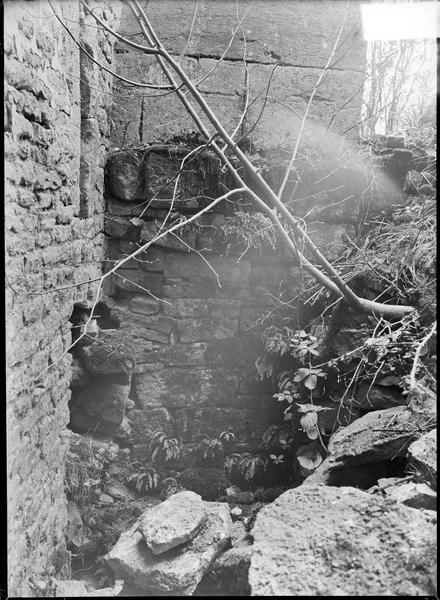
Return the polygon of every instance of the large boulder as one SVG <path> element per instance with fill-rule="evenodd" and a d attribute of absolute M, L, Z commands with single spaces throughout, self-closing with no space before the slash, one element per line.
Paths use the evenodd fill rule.
<path fill-rule="evenodd" d="M 428 481 L 436 490 L 437 458 L 436 433 L 436 429 L 434 429 L 429 432 L 424 434 L 416 441 L 411 444 L 408 449 L 408 454 L 409 464 L 415 469 L 418 481 Z"/>
<path fill-rule="evenodd" d="M 414 439 L 415 429 L 411 412 L 405 405 L 368 413 L 345 427 L 341 427 L 331 438 L 328 445 L 328 450 L 332 461 L 352 465 L 377 462 L 405 455 L 408 443 Z"/>
<path fill-rule="evenodd" d="M 123 533 L 116 544 L 108 554 L 104 557 L 104 561 L 116 576 L 123 579 L 129 584 L 130 588 L 139 591 L 134 595 L 152 594 L 176 596 L 180 595 L 187 596 L 192 595 L 203 576 L 211 564 L 229 542 L 232 525 L 228 505 L 219 503 L 206 503 L 207 519 L 197 534 L 187 545 L 174 548 L 156 557 L 147 545 L 140 529 L 140 523 L 139 519 L 127 532 Z"/>
<path fill-rule="evenodd" d="M 404 405 L 384 410 L 371 411 L 345 427 L 340 427 L 331 437 L 328 444 L 329 455 L 321 464 L 305 481 L 305 485 L 345 485 L 349 483 L 366 489 L 375 483 L 379 477 L 385 477 L 386 473 L 383 469 L 384 462 L 396 457 L 405 456 L 409 444 L 414 440 L 417 429 L 414 424 L 416 420 L 411 410 Z M 358 469 L 361 464 L 363 469 Z"/>
<path fill-rule="evenodd" d="M 153 554 L 158 555 L 189 541 L 194 537 L 206 520 L 207 516 L 206 506 L 199 494 L 189 491 L 182 491 L 170 497 L 166 501 L 147 511 L 141 516 L 139 528 L 147 545 L 152 550 Z"/>
<path fill-rule="evenodd" d="M 412 596 L 436 594 L 436 514 L 432 511 L 419 511 L 388 499 L 348 487 L 301 486 L 284 493 L 273 503 L 262 509 L 257 516 L 252 532 L 254 543 L 249 572 L 249 582 L 253 596 L 336 596 L 340 595 L 369 596 L 379 595 Z"/>

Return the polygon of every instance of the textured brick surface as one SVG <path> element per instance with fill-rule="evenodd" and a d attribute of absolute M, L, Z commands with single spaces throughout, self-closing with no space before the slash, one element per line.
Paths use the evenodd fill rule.
<path fill-rule="evenodd" d="M 104 253 L 103 220 L 103 171 L 108 132 L 107 109 L 110 97 L 91 89 L 92 85 L 103 91 L 110 90 L 111 76 L 97 72 L 96 66 L 81 60 L 78 48 L 56 20 L 48 4 L 42 1 L 28 2 L 5 2 L 5 165 L 6 272 L 9 285 L 6 291 L 7 328 L 8 524 L 8 552 L 9 596 L 33 596 L 30 580 L 43 580 L 52 575 L 67 576 L 70 562 L 65 547 L 66 500 L 64 493 L 64 460 L 67 447 L 62 434 L 69 420 L 68 409 L 71 355 L 58 360 L 70 343 L 71 338 L 68 321 L 75 303 L 94 293 L 93 285 L 57 290 L 96 277 L 100 272 Z M 87 45 L 97 59 L 111 60 L 112 48 L 105 35 L 85 26 L 91 21 L 82 15 L 79 1 L 54 2 L 55 11 L 68 23 L 73 35 Z M 115 24 L 115 12 L 109 5 L 104 18 Z"/>

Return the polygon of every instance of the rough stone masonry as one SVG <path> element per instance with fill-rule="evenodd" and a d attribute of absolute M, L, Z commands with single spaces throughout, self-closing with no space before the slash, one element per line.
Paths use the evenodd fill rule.
<path fill-rule="evenodd" d="M 66 444 L 63 436 L 69 419 L 68 406 L 71 356 L 68 352 L 60 359 L 71 342 L 69 318 L 75 303 L 87 300 L 94 291 L 89 285 L 75 285 L 99 276 L 104 255 L 104 234 L 103 170 L 109 137 L 108 109 L 111 99 L 111 78 L 85 57 L 57 21 L 47 1 L 5 2 L 5 153 L 6 165 L 5 203 L 6 239 L 7 383 L 8 557 L 9 595 L 34 596 L 33 583 L 69 570 L 69 560 L 65 547 L 66 501 L 64 491 L 64 463 Z M 104 32 L 89 28 L 91 17 L 85 17 L 78 1 L 54 2 L 54 9 L 69 26 L 73 36 L 96 58 L 106 64 L 112 63 L 113 43 Z M 111 25 L 116 26 L 119 5 L 100 1 L 102 17 Z"/>
<path fill-rule="evenodd" d="M 107 193 L 107 206 L 104 200 L 104 167 L 110 147 L 129 148 L 161 142 L 167 144 L 173 136 L 193 131 L 176 98 L 150 99 L 137 90 L 116 85 L 111 142 L 109 122 L 113 80 L 86 57 L 57 21 L 47 1 L 17 2 L 5 2 L 5 64 L 6 252 L 8 484 L 9 595 L 33 596 L 36 583 L 52 575 L 67 575 L 69 560 L 65 547 L 66 502 L 63 488 L 66 426 L 69 421 L 71 354 L 64 354 L 72 341 L 69 320 L 75 304 L 90 302 L 95 288 L 86 282 L 100 276 L 104 258 L 116 259 L 130 250 L 125 234 L 116 228 L 121 205 L 127 217 L 138 197 L 126 199 Z M 216 258 L 219 274 L 227 273 L 231 282 L 221 292 L 209 292 L 198 256 L 167 247 L 152 249 L 147 261 L 158 260 L 155 269 L 129 269 L 131 279 L 135 273 L 154 290 L 174 301 L 156 310 L 136 289 L 125 289 L 119 277 L 119 290 L 129 296 L 127 323 L 153 321 L 160 326 L 150 328 L 162 350 L 159 358 L 150 344 L 147 356 L 134 375 L 138 406 L 131 407 L 134 434 L 140 444 L 153 414 L 171 414 L 173 429 L 178 423 L 189 440 L 192 411 L 202 411 L 198 423 L 205 428 L 212 420 L 212 404 L 229 406 L 213 431 L 236 419 L 234 410 L 242 410 L 244 428 L 250 419 L 259 419 L 255 404 L 249 406 L 250 395 L 259 404 L 246 369 L 247 393 L 240 391 L 235 356 L 240 356 L 239 332 L 261 303 L 261 288 L 277 288 L 283 267 L 244 260 L 232 266 L 230 259 Z M 255 91 L 264 91 L 275 62 L 282 60 L 265 115 L 254 134 L 258 149 L 271 149 L 286 141 L 286 131 L 299 125 L 286 105 L 303 112 L 320 69 L 324 66 L 341 21 L 341 8 L 325 2 L 279 2 L 275 11 L 272 2 L 259 1 L 248 14 L 246 33 L 248 72 Z M 341 131 L 355 126 L 359 118 L 365 51 L 358 24 L 358 9 L 355 3 L 348 17 L 350 36 L 316 98 L 312 114 L 316 121 L 332 122 Z M 235 2 L 213 2 L 201 2 L 184 65 L 195 79 L 206 75 L 229 42 L 231 29 L 236 28 Z M 200 88 L 230 131 L 236 126 L 244 107 L 243 34 L 234 40 L 225 59 Z M 83 13 L 78 0 L 52 3 L 55 10 L 68 26 L 73 35 L 97 61 L 137 75 L 139 56 L 117 46 L 118 59 L 113 59 L 113 41 Z M 185 47 L 192 14 L 192 3 L 150 2 L 151 17 L 171 54 L 179 56 Z M 117 2 L 99 2 L 99 16 L 117 29 L 120 9 Z M 156 162 L 153 172 L 166 178 L 172 167 L 165 151 L 151 152 L 149 160 Z M 121 31 L 140 38 L 125 7 Z M 253 104 L 248 121 L 253 124 L 263 106 L 261 97 Z M 159 77 L 156 65 L 147 57 L 145 78 Z M 144 235 L 155 219 L 164 213 L 147 213 Z M 240 294 L 240 285 L 253 288 L 251 295 Z M 217 225 L 222 218 L 220 213 L 207 225 Z M 342 103 L 351 95 L 354 101 L 345 108 Z M 345 212 L 340 223 L 351 223 Z M 186 380 L 190 391 L 182 395 Z M 186 360 L 182 370 L 182 349 Z M 197 395 L 204 388 L 205 398 Z M 168 406 L 171 391 L 173 406 Z"/>

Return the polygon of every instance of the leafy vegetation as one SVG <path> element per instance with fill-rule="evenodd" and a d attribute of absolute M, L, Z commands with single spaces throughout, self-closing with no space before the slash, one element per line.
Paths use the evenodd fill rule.
<path fill-rule="evenodd" d="M 126 479 L 127 486 L 135 490 L 141 494 L 145 494 L 156 489 L 159 485 L 160 481 L 160 475 L 156 469 L 152 466 L 148 466 L 141 468 Z"/>
<path fill-rule="evenodd" d="M 218 466 L 223 463 L 224 455 L 225 453 L 223 443 L 219 438 L 211 440 L 204 438 L 196 446 L 193 451 L 193 455 L 195 463 L 202 466 Z"/>
<path fill-rule="evenodd" d="M 175 438 L 170 438 L 162 431 L 156 431 L 153 436 L 150 443 L 151 461 L 157 463 L 164 463 L 179 459 L 181 451 L 180 442 Z"/>

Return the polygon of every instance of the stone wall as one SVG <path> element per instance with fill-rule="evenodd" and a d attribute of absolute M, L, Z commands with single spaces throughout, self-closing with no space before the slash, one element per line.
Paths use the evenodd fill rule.
<path fill-rule="evenodd" d="M 181 438 L 188 447 L 204 437 L 213 438 L 232 426 L 242 450 L 252 450 L 268 425 L 280 417 L 270 383 L 257 382 L 255 361 L 261 349 L 261 331 L 265 326 L 255 327 L 258 317 L 276 309 L 279 317 L 280 300 L 294 297 L 301 278 L 298 270 L 280 248 L 243 254 L 244 244 L 230 243 L 219 231 L 233 212 L 231 203 L 223 203 L 198 221 L 198 226 L 185 230 L 182 240 L 169 235 L 117 271 L 106 290 L 111 325 L 120 329 L 101 333 L 101 342 L 77 353 L 78 369 L 87 373 L 75 381 L 71 405 L 71 425 L 74 429 L 112 437 L 133 450 L 133 458 L 148 459 L 148 442 L 156 429 Z M 274 78 L 264 115 L 252 135 L 252 143 L 261 153 L 292 147 L 299 126 L 295 112 L 303 112 L 320 71 L 325 65 L 344 16 L 344 3 L 284 2 L 266 2 L 240 5 L 241 15 L 246 14 L 244 24 L 221 61 L 199 87 L 228 130 L 233 130 L 243 113 L 247 77 L 252 106 L 243 122 L 242 134 L 254 123 L 263 105 L 264 94 L 275 65 L 283 57 Z M 214 157 L 207 154 L 184 170 L 178 185 L 176 201 L 171 209 L 172 184 L 166 183 L 176 173 L 185 154 L 195 145 L 194 127 L 174 95 L 159 95 L 115 81 L 115 99 L 112 112 L 112 145 L 116 147 L 107 164 L 106 227 L 109 265 L 133 252 L 141 243 L 151 240 L 169 211 L 188 217 L 231 185 Z M 192 3 L 150 2 L 147 12 L 168 50 L 177 58 L 186 47 L 183 65 L 195 81 L 210 72 L 229 43 L 231 30 L 236 27 L 235 2 L 199 2 L 188 46 L 186 42 L 194 7 Z M 358 7 L 355 2 L 348 12 L 341 45 L 312 105 L 309 131 L 316 142 L 331 121 L 338 131 L 355 128 L 359 119 L 366 48 L 361 38 Z M 353 211 L 350 207 L 339 219 L 310 219 L 307 230 L 331 260 L 343 249 L 343 233 L 352 231 Z M 130 79 L 164 83 L 154 59 L 117 42 L 116 49 L 118 72 Z M 128 375 L 118 363 L 95 365 L 106 344 L 109 354 L 118 347 L 117 341 L 133 350 L 136 366 Z M 120 32 L 141 43 L 140 31 L 128 7 L 123 7 Z M 265 173 L 276 187 L 277 171 Z M 245 35 L 247 67 L 242 62 Z M 330 152 L 334 155 L 334 136 L 330 135 Z M 291 322 L 296 320 L 295 310 L 289 309 Z M 325 175 L 333 168 L 324 164 Z"/>
<path fill-rule="evenodd" d="M 254 148 L 276 148 L 293 142 L 298 131 L 300 120 L 316 82 L 330 55 L 344 18 L 346 3 L 338 0 L 319 1 L 299 0 L 264 0 L 239 2 L 238 13 L 243 22 L 230 45 L 231 33 L 238 27 L 237 8 L 234 0 L 204 0 L 199 3 L 193 20 L 194 3 L 170 0 L 165 3 L 156 0 L 149 2 L 147 13 L 153 26 L 170 54 L 179 60 L 194 82 L 204 78 L 198 88 L 228 131 L 232 132 L 239 123 L 246 103 L 246 86 L 249 90 L 249 108 L 237 135 L 243 134 L 259 119 L 251 138 Z M 312 138 L 322 134 L 322 126 L 357 136 L 357 124 L 360 120 L 362 92 L 365 74 L 366 46 L 362 38 L 359 2 L 351 2 L 338 47 L 329 69 L 317 91 L 309 114 L 316 127 L 311 130 Z M 129 147 L 169 140 L 176 135 L 196 130 L 176 95 L 139 89 L 118 81 L 114 87 L 119 96 L 113 115 L 114 122 L 113 141 L 116 147 Z M 168 82 L 162 76 L 154 56 L 147 56 L 119 42 L 116 47 L 118 68 L 123 75 L 135 81 L 144 76 L 145 81 L 164 84 Z M 121 14 L 121 32 L 140 44 L 146 43 L 128 5 Z M 261 119 L 259 115 L 265 102 L 265 109 Z M 271 84 L 266 95 L 270 78 Z"/>
<path fill-rule="evenodd" d="M 259 315 L 276 307 L 281 288 L 287 293 L 293 293 L 296 283 L 289 271 L 290 261 L 280 249 L 252 250 L 239 258 L 246 246 L 235 243 L 226 253 L 227 243 L 219 231 L 231 214 L 231 207 L 225 203 L 198 220 L 196 227 L 187 226 L 177 238 L 170 234 L 121 267 L 112 278 L 104 300 L 108 307 L 110 320 L 118 329 L 101 331 L 100 335 L 110 354 L 116 340 L 132 348 L 136 365 L 130 376 L 114 394 L 111 401 L 100 400 L 95 392 L 103 375 L 117 377 L 122 371 L 119 364 L 102 361 L 98 368 L 93 355 L 102 350 L 96 345 L 79 353 L 79 361 L 92 377 L 92 385 L 79 381 L 72 398 L 72 425 L 77 428 L 115 437 L 123 444 L 132 447 L 135 457 L 144 455 L 153 432 L 160 429 L 188 444 L 196 443 L 204 437 L 215 438 L 229 427 L 233 428 L 239 442 L 252 446 L 254 433 L 264 431 L 275 415 L 270 386 L 257 383 L 254 362 L 259 350 L 259 328 L 255 327 Z M 131 190 L 140 185 L 138 179 L 148 171 L 148 183 L 144 185 L 143 194 L 150 198 L 172 173 L 182 148 L 151 147 L 137 162 L 138 170 L 126 166 L 133 154 L 117 153 L 110 157 L 107 172 L 107 207 L 105 231 L 108 237 L 108 259 L 112 261 L 128 256 L 141 244 L 152 239 L 166 214 L 169 200 L 162 198 L 141 218 L 142 205 L 130 199 Z M 215 159 L 210 157 L 213 164 L 207 166 L 205 158 L 191 168 L 191 177 L 183 178 L 186 194 L 193 201 L 179 203 L 179 212 L 187 217 L 204 204 L 203 193 L 220 194 L 222 175 Z M 202 179 L 207 170 L 211 171 L 210 178 Z"/>
<path fill-rule="evenodd" d="M 57 21 L 47 1 L 30 2 L 5 2 L 5 139 L 6 179 L 5 187 L 7 352 L 8 550 L 9 595 L 34 596 L 33 582 L 44 580 L 50 575 L 66 573 L 69 568 L 69 557 L 65 549 L 66 500 L 64 493 L 64 463 L 67 444 L 64 435 L 69 418 L 68 408 L 71 354 L 64 354 L 71 342 L 70 319 L 74 304 L 92 298 L 95 285 L 76 285 L 99 276 L 104 252 L 103 171 L 108 134 L 107 110 L 111 96 L 92 91 L 91 85 L 105 92 L 110 91 L 111 77 L 81 58 L 79 48 Z M 83 16 L 79 1 L 54 2 L 54 8 L 78 41 L 87 46 L 97 59 L 109 64 L 112 60 L 112 45 L 105 35 L 89 27 L 91 18 Z M 112 24 L 116 24 L 117 6 L 110 3 L 102 16 Z"/>

